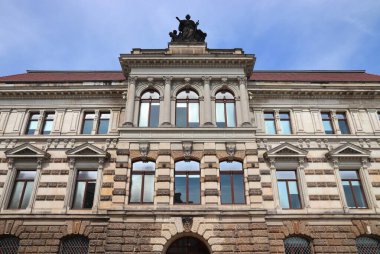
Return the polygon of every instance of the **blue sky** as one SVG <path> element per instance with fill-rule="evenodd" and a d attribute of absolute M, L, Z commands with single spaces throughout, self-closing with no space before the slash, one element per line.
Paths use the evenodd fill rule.
<path fill-rule="evenodd" d="M 118 59 L 119 53 L 129 53 L 132 48 L 166 48 L 169 40 L 168 32 L 178 27 L 176 16 L 183 18 L 188 13 L 196 20 L 200 21 L 199 28 L 208 34 L 206 40 L 209 48 L 243 48 L 246 53 L 254 53 L 257 58 L 255 70 L 343 69 L 364 69 L 371 73 L 380 73 L 380 0 L 227 0 L 169 0 L 165 1 L 151 0 L 60 0 L 0 0 L 0 76 L 21 73 L 29 70 L 120 70 Z"/>

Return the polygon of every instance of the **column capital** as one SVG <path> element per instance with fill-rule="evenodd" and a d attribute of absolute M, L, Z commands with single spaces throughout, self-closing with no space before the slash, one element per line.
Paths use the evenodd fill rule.
<path fill-rule="evenodd" d="M 244 76 L 237 76 L 237 78 L 240 84 L 244 84 L 244 86 L 247 82 L 247 78 Z"/>
<path fill-rule="evenodd" d="M 212 77 L 210 76 L 202 76 L 202 81 L 203 79 L 204 83 L 209 83 L 211 81 Z"/>
<path fill-rule="evenodd" d="M 133 83 L 134 85 L 137 79 L 137 76 L 129 76 L 128 79 L 128 84 L 132 84 Z"/>
<path fill-rule="evenodd" d="M 165 84 L 170 84 L 171 80 L 172 82 L 173 77 L 171 76 L 164 76 L 163 79 L 165 82 Z"/>

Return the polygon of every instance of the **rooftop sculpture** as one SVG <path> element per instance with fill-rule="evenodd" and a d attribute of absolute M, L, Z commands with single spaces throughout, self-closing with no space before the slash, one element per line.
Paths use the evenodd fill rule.
<path fill-rule="evenodd" d="M 182 20 L 181 20 L 177 17 L 175 18 L 179 21 L 179 25 L 178 27 L 179 35 L 177 31 L 178 30 L 174 30 L 168 34 L 171 38 L 171 42 L 186 42 L 184 43 L 193 42 L 204 42 L 207 35 L 206 33 L 205 33 L 201 30 L 197 28 L 199 24 L 198 20 L 196 23 L 192 20 L 190 15 L 186 15 L 186 19 Z"/>

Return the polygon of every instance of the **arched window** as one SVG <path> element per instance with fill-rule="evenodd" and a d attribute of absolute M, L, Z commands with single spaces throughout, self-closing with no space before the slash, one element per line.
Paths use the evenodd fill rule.
<path fill-rule="evenodd" d="M 216 94 L 215 98 L 216 106 L 216 121 L 217 127 L 236 127 L 236 119 L 235 106 L 235 102 L 234 95 L 231 93 L 227 91 L 221 91 Z"/>
<path fill-rule="evenodd" d="M 142 94 L 140 101 L 140 108 L 139 123 L 139 127 L 158 127 L 159 121 L 159 110 L 160 104 L 159 93 L 153 90 L 148 90 Z"/>
<path fill-rule="evenodd" d="M 366 236 L 363 236 L 356 238 L 355 242 L 358 253 L 359 254 L 376 254 L 380 253 L 380 241 L 374 238 Z"/>
<path fill-rule="evenodd" d="M 242 162 L 236 161 L 229 162 L 225 161 L 220 163 L 220 177 L 221 199 L 221 204 L 245 204 L 245 193 Z"/>
<path fill-rule="evenodd" d="M 312 249 L 310 241 L 302 237 L 296 236 L 292 236 L 290 237 L 289 237 L 284 240 L 285 254 L 312 254 Z"/>
<path fill-rule="evenodd" d="M 200 204 L 200 163 L 196 161 L 186 161 L 182 160 L 175 163 L 175 190 L 174 203 L 179 204 Z"/>
<path fill-rule="evenodd" d="M 18 252 L 19 244 L 19 240 L 17 237 L 9 235 L 5 235 L 0 237 L 0 253 L 15 254 L 19 253 Z"/>
<path fill-rule="evenodd" d="M 87 237 L 79 235 L 73 235 L 62 238 L 60 243 L 59 254 L 74 254 L 72 253 L 79 254 L 87 254 L 88 252 L 89 245 L 89 241 Z"/>
<path fill-rule="evenodd" d="M 197 93 L 191 90 L 183 90 L 177 94 L 176 107 L 176 126 L 179 127 L 199 127 L 199 97 Z"/>
<path fill-rule="evenodd" d="M 148 162 L 138 161 L 132 164 L 132 168 L 130 194 L 130 203 L 153 203 L 154 186 L 155 166 L 155 162 L 147 161 Z"/>

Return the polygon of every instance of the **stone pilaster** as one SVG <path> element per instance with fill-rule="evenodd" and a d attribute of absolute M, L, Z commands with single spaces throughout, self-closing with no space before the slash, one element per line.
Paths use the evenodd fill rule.
<path fill-rule="evenodd" d="M 124 125 L 124 126 L 128 127 L 132 127 L 133 126 L 134 116 L 135 95 L 136 85 L 136 77 L 129 77 L 128 82 L 128 91 L 126 105 L 126 119 Z"/>

